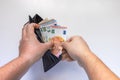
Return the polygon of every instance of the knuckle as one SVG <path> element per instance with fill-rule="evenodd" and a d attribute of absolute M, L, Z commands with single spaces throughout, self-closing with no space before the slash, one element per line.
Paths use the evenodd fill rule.
<path fill-rule="evenodd" d="M 28 22 L 24 24 L 24 27 L 26 27 L 30 24 Z"/>

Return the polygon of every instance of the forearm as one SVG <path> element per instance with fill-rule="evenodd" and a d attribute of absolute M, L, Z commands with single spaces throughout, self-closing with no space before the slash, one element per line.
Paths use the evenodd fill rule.
<path fill-rule="evenodd" d="M 9 63 L 4 66 L 0 68 L 0 77 L 1 75 L 0 80 L 19 80 L 23 75 L 29 68 L 32 64 L 29 59 L 26 59 L 22 57 L 19 57 L 15 59 Z"/>
<path fill-rule="evenodd" d="M 88 75 L 90 80 L 119 80 L 119 79 L 106 65 L 96 56 L 91 52 L 87 53 L 84 57 L 82 57 L 81 61 L 82 59 L 84 69 L 85 69 Z"/>

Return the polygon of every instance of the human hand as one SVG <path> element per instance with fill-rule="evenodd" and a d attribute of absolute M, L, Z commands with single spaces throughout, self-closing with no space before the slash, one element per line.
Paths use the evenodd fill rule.
<path fill-rule="evenodd" d="M 61 45 L 66 49 L 66 50 L 69 55 L 66 54 L 66 56 L 69 56 L 67 57 L 69 61 L 70 60 L 71 60 L 70 58 L 74 59 L 73 60 L 82 61 L 80 59 L 84 58 L 86 54 L 86 53 L 90 52 L 90 50 L 86 42 L 79 36 L 74 36 L 72 37 Z"/>
<path fill-rule="evenodd" d="M 40 26 L 37 24 L 33 23 L 29 24 L 31 23 L 27 23 L 23 28 L 22 33 L 22 38 L 20 42 L 19 51 L 19 56 L 24 58 L 28 59 L 33 63 L 41 58 L 46 51 L 50 48 L 51 48 L 52 44 L 52 42 L 42 43 L 41 43 L 38 41 L 34 32 L 34 28 L 38 28 Z"/>

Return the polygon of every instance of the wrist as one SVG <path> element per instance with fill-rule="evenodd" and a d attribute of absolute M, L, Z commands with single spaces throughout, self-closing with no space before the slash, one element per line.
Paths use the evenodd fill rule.
<path fill-rule="evenodd" d="M 27 64 L 32 65 L 34 62 L 33 58 L 29 56 L 25 55 L 20 55 L 18 58 L 22 61 L 26 62 Z"/>
<path fill-rule="evenodd" d="M 81 53 L 83 54 L 78 56 L 78 60 L 77 60 L 80 65 L 85 66 L 87 61 L 89 60 L 93 60 L 95 58 L 90 58 L 93 57 L 94 54 L 90 51 L 85 51 L 87 52 Z"/>

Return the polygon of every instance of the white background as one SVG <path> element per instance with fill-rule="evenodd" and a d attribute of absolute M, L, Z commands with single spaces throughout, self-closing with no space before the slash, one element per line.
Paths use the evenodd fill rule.
<path fill-rule="evenodd" d="M 69 30 L 68 33 L 68 37 L 72 36 L 73 35 L 81 35 L 88 43 L 93 52 L 107 65 L 110 69 L 120 77 L 120 0 L 0 0 L 0 66 L 1 66 L 7 63 L 17 57 L 19 53 L 18 51 L 19 41 L 21 37 L 21 30 L 23 26 L 28 20 L 28 15 L 30 15 L 34 16 L 34 14 L 38 13 L 41 17 L 46 18 L 46 17 L 51 18 L 55 18 L 58 22 L 61 25 L 68 26 Z M 83 68 L 81 67 L 75 62 L 70 63 L 65 61 L 62 62 L 62 61 L 49 71 L 45 73 L 43 72 L 42 61 L 40 60 L 32 66 L 26 74 L 21 80 L 88 80 L 88 78 Z"/>

